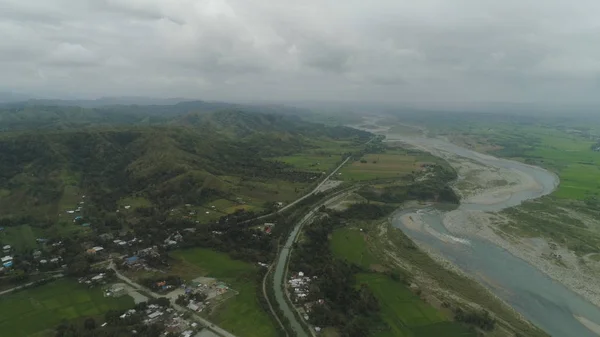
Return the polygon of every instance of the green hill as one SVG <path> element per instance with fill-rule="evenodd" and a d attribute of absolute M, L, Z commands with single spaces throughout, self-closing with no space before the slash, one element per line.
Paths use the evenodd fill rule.
<path fill-rule="evenodd" d="M 328 145 L 335 149 L 328 155 L 341 158 L 340 144 L 344 144 L 348 150 L 357 149 L 371 137 L 369 133 L 343 127 L 327 127 L 307 122 L 292 116 L 256 113 L 234 110 L 189 114 L 172 118 L 156 125 L 130 125 L 126 126 L 94 124 L 95 115 L 80 116 L 74 107 L 50 107 L 36 111 L 26 112 L 26 116 L 44 115 L 53 110 L 57 123 L 64 123 L 65 116 L 79 116 L 88 126 L 75 127 L 71 125 L 62 130 L 0 132 L 0 209 L 10 211 L 0 214 L 1 225 L 15 225 L 38 222 L 53 223 L 66 218 L 65 212 L 76 208 L 86 194 L 85 217 L 102 218 L 127 203 L 152 208 L 161 212 L 186 204 L 208 207 L 210 202 L 220 202 L 223 206 L 214 215 L 223 215 L 235 210 L 235 204 L 247 209 L 260 210 L 266 202 L 290 201 L 300 196 L 319 176 L 318 172 L 302 170 L 272 158 L 313 150 L 327 150 Z"/>

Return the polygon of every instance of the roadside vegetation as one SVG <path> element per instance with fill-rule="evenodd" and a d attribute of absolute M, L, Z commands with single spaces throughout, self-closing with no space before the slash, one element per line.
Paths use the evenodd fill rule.
<path fill-rule="evenodd" d="M 351 196 L 347 198 L 352 203 L 340 202 L 343 208 L 333 205 L 331 209 L 321 208 L 322 217 L 305 227 L 303 234 L 294 249 L 290 263 L 290 272 L 302 271 L 306 275 L 319 275 L 311 282 L 309 296 L 296 305 L 302 309 L 305 302 L 311 309 L 307 317 L 311 326 L 323 328 L 328 334 L 342 336 L 459 336 L 504 336 L 512 332 L 521 333 L 528 336 L 545 336 L 542 332 L 520 319 L 514 312 L 492 296 L 486 289 L 475 282 L 446 269 L 430 258 L 399 230 L 393 229 L 386 218 L 401 204 L 410 200 L 449 202 L 459 202 L 453 198 L 446 200 L 444 196 L 450 183 L 457 175 L 449 166 L 431 164 L 424 170 L 408 173 L 392 182 L 374 179 L 357 192 L 359 197 Z M 381 198 L 382 192 L 391 185 L 402 193 L 384 203 Z M 430 191 L 422 194 L 410 194 L 411 190 Z M 490 312 L 481 309 L 490 307 Z"/>

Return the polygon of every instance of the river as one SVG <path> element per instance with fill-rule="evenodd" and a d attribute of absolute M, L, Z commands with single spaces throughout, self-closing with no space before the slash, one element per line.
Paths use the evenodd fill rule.
<path fill-rule="evenodd" d="M 491 242 L 473 235 L 466 237 L 457 237 L 448 231 L 443 222 L 446 212 L 430 208 L 419 210 L 406 210 L 397 214 L 394 218 L 394 226 L 401 229 L 412 239 L 423 244 L 453 263 L 465 272 L 477 279 L 526 318 L 554 337 L 599 337 L 585 326 L 575 317 L 582 317 L 586 321 L 600 324 L 600 309 L 558 282 L 553 280 L 533 266 Z M 433 153 L 449 153 L 472 160 L 489 167 L 510 170 L 526 176 L 534 183 L 524 186 L 501 198 L 484 203 L 471 202 L 460 205 L 458 212 L 478 211 L 492 212 L 518 205 L 524 201 L 541 197 L 550 193 L 558 186 L 559 181 L 557 176 L 543 169 L 517 162 L 481 154 L 438 139 L 387 134 L 387 141 L 399 140 Z M 408 225 L 401 220 L 407 214 L 418 217 L 424 222 L 418 227 Z"/>

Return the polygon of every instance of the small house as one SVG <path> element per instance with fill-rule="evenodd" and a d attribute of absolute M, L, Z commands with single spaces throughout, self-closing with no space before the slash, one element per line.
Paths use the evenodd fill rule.
<path fill-rule="evenodd" d="M 11 249 L 11 246 L 9 245 L 5 245 L 3 248 L 4 253 L 8 253 Z"/>
<path fill-rule="evenodd" d="M 137 256 L 133 256 L 125 259 L 126 264 L 131 265 L 135 264 L 136 263 L 139 261 L 139 257 Z"/>

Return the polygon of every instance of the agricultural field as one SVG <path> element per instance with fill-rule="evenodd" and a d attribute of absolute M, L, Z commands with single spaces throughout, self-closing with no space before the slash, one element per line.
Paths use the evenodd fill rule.
<path fill-rule="evenodd" d="M 229 299 L 210 314 L 210 318 L 225 329 L 240 337 L 267 337 L 277 335 L 268 313 L 264 312 L 258 301 L 258 295 L 262 296 L 256 280 L 257 271 L 258 267 L 245 262 L 231 259 L 225 254 L 205 249 L 193 249 L 176 251 L 171 254 L 177 261 L 174 265 L 171 273 L 178 275 L 187 280 L 193 279 L 200 276 L 206 276 L 216 278 L 227 283 L 235 290 L 240 293 L 234 297 Z"/>
<path fill-rule="evenodd" d="M 555 172 L 560 178 L 561 182 L 558 188 L 552 195 L 560 199 L 583 200 L 600 195 L 600 182 L 596 178 L 600 172 L 600 152 L 595 152 L 591 148 L 595 142 L 589 137 L 568 129 L 546 125 L 499 124 L 492 127 L 474 127 L 464 132 L 455 131 L 449 135 L 453 142 L 480 151 L 494 155 L 513 159 L 540 166 Z"/>
<path fill-rule="evenodd" d="M 332 253 L 337 257 L 345 259 L 352 263 L 368 269 L 373 264 L 377 261 L 371 254 L 368 249 L 363 233 L 356 229 L 349 229 L 346 228 L 342 229 L 337 229 L 332 233 L 331 244 Z"/>
<path fill-rule="evenodd" d="M 334 167 L 340 163 L 342 157 L 338 155 L 324 154 L 321 155 L 308 153 L 306 154 L 301 154 L 292 156 L 278 157 L 273 159 L 292 165 L 296 168 L 305 171 L 318 172 L 326 172 Z"/>
<path fill-rule="evenodd" d="M 357 274 L 357 282 L 361 284 L 366 284 L 373 292 L 380 304 L 382 318 L 389 328 L 388 330 L 380 331 L 375 334 L 376 337 L 401 337 L 424 336 L 466 337 L 477 336 L 460 324 L 451 322 L 445 315 L 421 300 L 417 295 L 412 292 L 404 285 L 391 279 L 385 275 L 369 273 Z"/>
<path fill-rule="evenodd" d="M 35 240 L 38 238 L 56 238 L 68 236 L 77 233 L 89 231 L 89 229 L 72 223 L 70 220 L 69 222 L 60 222 L 55 224 L 48 228 L 43 229 L 26 224 L 18 226 L 7 227 L 0 231 L 0 242 L 4 245 L 11 245 L 16 253 L 24 253 L 36 249 L 40 249 L 42 246 Z"/>
<path fill-rule="evenodd" d="M 358 181 L 395 178 L 403 176 L 419 169 L 419 161 L 422 159 L 417 156 L 410 155 L 403 151 L 390 151 L 380 154 L 368 154 L 341 169 L 338 178 L 347 181 Z"/>
<path fill-rule="evenodd" d="M 392 279 L 387 275 L 376 273 L 361 273 L 356 275 L 357 283 L 367 285 L 373 292 L 380 304 L 381 310 L 381 318 L 390 329 L 377 332 L 374 336 L 378 337 L 397 336 L 440 336 L 440 332 L 444 331 L 444 336 L 450 337 L 459 336 L 476 336 L 468 332 L 467 328 L 457 323 L 451 322 L 449 316 L 429 305 L 410 290 L 406 285 Z M 335 256 L 353 263 L 366 269 L 377 269 L 378 263 L 382 262 L 378 257 L 378 252 L 371 251 L 367 241 L 368 235 L 356 228 L 342 228 L 334 231 L 330 242 L 332 251 Z"/>
<path fill-rule="evenodd" d="M 49 284 L 0 297 L 0 330 L 3 335 L 9 336 L 38 337 L 53 336 L 54 329 L 62 320 L 74 320 L 84 317 L 102 317 L 108 311 L 112 309 L 119 310 L 133 307 L 134 301 L 128 296 L 118 298 L 104 297 L 101 288 L 89 289 L 73 281 L 60 280 Z"/>

